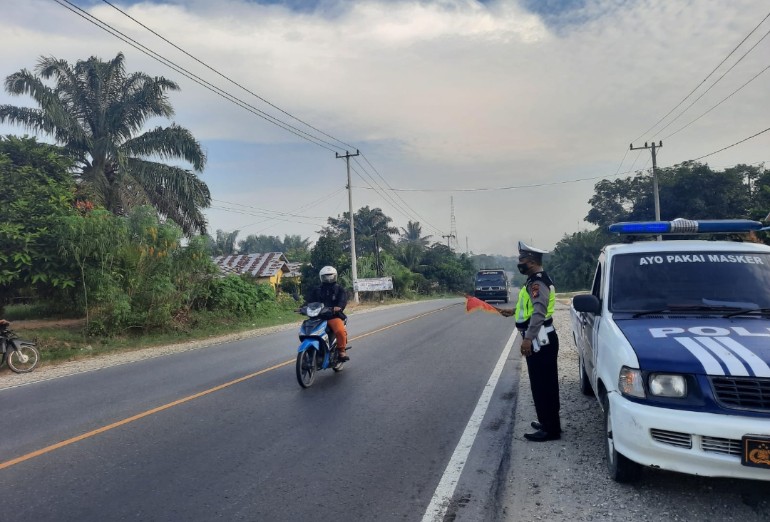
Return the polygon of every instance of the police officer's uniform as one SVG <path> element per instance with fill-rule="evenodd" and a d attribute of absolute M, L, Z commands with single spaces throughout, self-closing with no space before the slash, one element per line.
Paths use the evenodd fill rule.
<path fill-rule="evenodd" d="M 532 393 L 540 429 L 556 439 L 561 431 L 559 415 L 560 407 L 557 360 L 559 345 L 558 337 L 553 325 L 553 315 L 555 304 L 555 288 L 553 282 L 546 272 L 542 271 L 529 276 L 524 287 L 520 290 L 515 310 L 516 326 L 523 338 L 532 340 L 533 353 L 526 358 Z M 542 264 L 542 255 L 548 252 L 530 246 L 519 241 L 519 256 L 532 258 L 537 264 Z M 538 340 L 538 333 L 547 334 L 548 342 L 541 344 Z M 531 440 L 533 436 L 527 435 Z"/>

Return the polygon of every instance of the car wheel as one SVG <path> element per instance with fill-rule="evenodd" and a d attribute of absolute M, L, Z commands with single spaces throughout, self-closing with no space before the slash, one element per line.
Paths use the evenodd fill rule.
<path fill-rule="evenodd" d="M 587 395 L 593 395 L 593 390 L 589 379 L 586 372 L 583 361 L 583 357 L 579 355 L 579 387 L 582 394 Z"/>
<path fill-rule="evenodd" d="M 641 474 L 642 466 L 619 453 L 615 448 L 613 436 L 613 426 L 609 398 L 605 395 L 602 401 L 604 411 L 605 437 L 605 452 L 607 461 L 607 465 L 610 477 L 615 481 L 621 483 L 630 483 L 638 480 Z"/>

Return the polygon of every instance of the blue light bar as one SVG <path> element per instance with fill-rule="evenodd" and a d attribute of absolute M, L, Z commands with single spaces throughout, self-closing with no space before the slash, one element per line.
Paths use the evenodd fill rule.
<path fill-rule="evenodd" d="M 761 223 L 757 221 L 747 220 L 688 220 L 679 218 L 672 221 L 624 222 L 613 224 L 608 227 L 611 233 L 640 235 L 645 234 L 685 234 L 708 233 L 742 233 L 761 230 L 763 228 Z"/>

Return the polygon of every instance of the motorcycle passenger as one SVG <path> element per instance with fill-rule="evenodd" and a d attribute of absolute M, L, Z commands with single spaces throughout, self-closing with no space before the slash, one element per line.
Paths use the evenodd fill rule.
<path fill-rule="evenodd" d="M 346 316 L 344 310 L 347 304 L 347 294 L 344 288 L 337 283 L 337 270 L 331 266 L 325 266 L 319 271 L 320 287 L 316 288 L 311 295 L 310 302 L 319 302 L 332 309 L 333 317 L 326 322 L 335 335 L 337 342 L 338 357 L 340 361 L 348 361 L 349 357 L 346 352 L 347 338 L 345 323 Z"/>

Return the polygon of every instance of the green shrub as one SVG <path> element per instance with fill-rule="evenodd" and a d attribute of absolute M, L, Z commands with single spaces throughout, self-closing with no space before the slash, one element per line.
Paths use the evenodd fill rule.
<path fill-rule="evenodd" d="M 209 300 L 209 309 L 215 311 L 228 312 L 240 317 L 253 317 L 265 313 L 267 307 L 275 301 L 275 293 L 272 286 L 264 284 L 255 284 L 245 278 L 234 275 L 212 280 L 211 291 L 211 296 Z"/>

